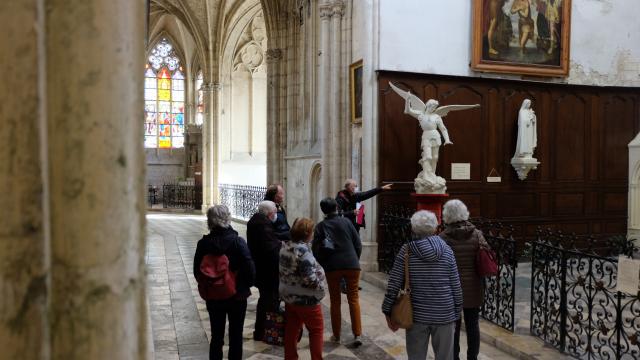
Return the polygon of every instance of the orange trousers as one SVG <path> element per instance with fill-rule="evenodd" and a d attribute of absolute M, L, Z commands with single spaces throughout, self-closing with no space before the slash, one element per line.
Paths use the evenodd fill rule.
<path fill-rule="evenodd" d="M 336 338 L 340 338 L 341 330 L 341 295 L 340 282 L 343 277 L 345 279 L 347 290 L 347 298 L 349 306 L 352 330 L 354 336 L 362 336 L 361 315 L 359 301 L 359 280 L 361 270 L 351 270 L 340 270 L 328 272 L 326 274 L 329 289 L 330 299 L 330 304 L 331 322 L 333 334 Z"/>

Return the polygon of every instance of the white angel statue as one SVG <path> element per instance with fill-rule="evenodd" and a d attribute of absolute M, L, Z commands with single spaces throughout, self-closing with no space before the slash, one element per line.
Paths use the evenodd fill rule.
<path fill-rule="evenodd" d="M 417 193 L 434 193 L 438 194 L 446 192 L 446 182 L 442 177 L 435 175 L 439 154 L 439 148 L 442 144 L 441 135 L 444 139 L 444 145 L 453 144 L 450 139 L 446 128 L 441 117 L 445 116 L 451 111 L 464 110 L 479 107 L 479 104 L 471 105 L 457 105 L 439 106 L 439 102 L 433 99 L 429 99 L 426 104 L 420 100 L 417 96 L 407 91 L 402 90 L 390 82 L 391 88 L 405 100 L 405 108 L 404 113 L 413 116 L 418 120 L 423 131 L 421 144 L 422 156 L 420 160 L 420 164 L 423 169 L 415 180 L 415 189 Z"/>

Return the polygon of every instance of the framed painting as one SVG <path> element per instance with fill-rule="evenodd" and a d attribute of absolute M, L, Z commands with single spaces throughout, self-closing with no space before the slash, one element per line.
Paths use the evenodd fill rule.
<path fill-rule="evenodd" d="M 364 61 L 360 60 L 350 65 L 350 92 L 351 114 L 351 123 L 362 123 L 362 107 L 363 85 L 363 62 Z"/>
<path fill-rule="evenodd" d="M 569 67 L 569 50 L 571 7 L 571 0 L 473 0 L 473 38 L 472 69 L 478 71 L 522 74 L 537 76 L 554 76 L 559 77 L 568 75 Z"/>

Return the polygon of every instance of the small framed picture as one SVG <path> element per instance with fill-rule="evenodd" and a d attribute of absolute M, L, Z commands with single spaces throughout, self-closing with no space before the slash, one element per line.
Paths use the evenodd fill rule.
<path fill-rule="evenodd" d="M 569 49 L 571 9 L 571 0 L 473 0 L 473 40 L 472 69 L 478 71 L 522 74 L 537 76 L 553 76 L 560 77 L 567 76 L 569 71 Z"/>
<path fill-rule="evenodd" d="M 350 92 L 351 114 L 351 123 L 362 123 L 362 107 L 363 85 L 363 62 L 364 61 L 360 60 L 350 65 Z"/>

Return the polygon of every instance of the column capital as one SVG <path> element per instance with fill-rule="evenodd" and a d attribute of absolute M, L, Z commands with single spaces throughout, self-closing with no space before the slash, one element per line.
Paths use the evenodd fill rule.
<path fill-rule="evenodd" d="M 201 90 L 205 92 L 221 91 L 222 89 L 222 84 L 219 82 L 211 82 L 209 83 L 203 83 L 201 86 Z"/>
<path fill-rule="evenodd" d="M 320 15 L 321 20 L 326 20 L 330 19 L 333 14 L 333 5 L 331 4 L 323 4 L 318 7 Z"/>
<path fill-rule="evenodd" d="M 345 10 L 345 6 L 343 0 L 333 2 L 330 6 L 331 6 L 332 16 L 341 18 L 344 14 Z"/>
<path fill-rule="evenodd" d="M 279 48 L 271 48 L 266 51 L 266 58 L 267 62 L 276 62 L 280 61 L 283 57 L 283 50 Z"/>

